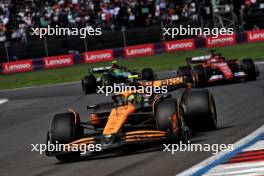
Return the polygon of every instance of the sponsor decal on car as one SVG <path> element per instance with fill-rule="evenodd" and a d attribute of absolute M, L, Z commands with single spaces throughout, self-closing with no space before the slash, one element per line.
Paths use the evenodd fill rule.
<path fill-rule="evenodd" d="M 154 45 L 152 44 L 147 44 L 143 45 L 140 45 L 132 46 L 124 48 L 124 56 L 125 58 L 132 57 L 136 57 L 145 56 L 154 55 L 155 53 L 154 49 Z"/>
<path fill-rule="evenodd" d="M 85 52 L 84 55 L 85 63 L 93 63 L 97 62 L 110 61 L 114 59 L 113 52 L 114 51 L 110 49 L 108 50 L 101 50 L 97 51 Z"/>
<path fill-rule="evenodd" d="M 2 72 L 5 74 L 11 73 L 22 72 L 32 71 L 33 69 L 33 67 L 32 60 L 24 60 L 20 61 L 17 61 L 13 62 L 3 63 Z"/>
<path fill-rule="evenodd" d="M 236 72 L 235 71 L 234 76 L 238 77 L 242 77 L 247 75 L 243 72 Z"/>
<path fill-rule="evenodd" d="M 216 80 L 223 79 L 223 75 L 215 75 L 211 76 L 209 80 Z"/>
<path fill-rule="evenodd" d="M 206 47 L 217 47 L 222 46 L 235 45 L 236 43 L 236 38 L 235 34 L 231 35 L 221 35 L 215 38 L 216 37 L 209 36 L 211 37 L 206 37 Z"/>
<path fill-rule="evenodd" d="M 255 31 L 250 31 L 246 32 L 247 37 L 247 41 L 250 42 L 264 41 L 264 30 L 259 30 Z"/>
<path fill-rule="evenodd" d="M 45 69 L 52 68 L 62 67 L 66 66 L 70 66 L 74 64 L 73 59 L 73 55 L 62 55 L 58 56 L 48 57 L 44 58 L 44 67 Z"/>
<path fill-rule="evenodd" d="M 178 40 L 166 42 L 164 42 L 165 50 L 166 52 L 175 51 L 186 50 L 190 50 L 195 49 L 195 43 L 194 39 L 187 39 L 183 40 Z"/>

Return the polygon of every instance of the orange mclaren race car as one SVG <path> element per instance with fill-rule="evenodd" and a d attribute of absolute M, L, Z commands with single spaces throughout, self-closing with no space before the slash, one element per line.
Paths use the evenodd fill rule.
<path fill-rule="evenodd" d="M 89 154 L 94 153 L 99 153 L 103 151 L 108 151 L 108 149 L 119 149 L 130 144 L 134 144 L 166 140 L 171 140 L 176 143 L 178 141 L 187 141 L 190 131 L 205 130 L 212 130 L 217 128 L 217 116 L 215 104 L 213 96 L 205 89 L 201 89 L 197 90 L 189 89 L 187 83 L 185 88 L 183 89 L 178 98 L 174 98 L 169 94 L 158 94 L 147 96 L 136 91 L 131 91 L 114 95 L 111 102 L 88 106 L 87 108 L 91 110 L 87 121 L 81 122 L 78 113 L 72 110 L 68 113 L 56 114 L 51 123 L 50 129 L 47 134 L 47 144 L 60 144 L 66 147 L 66 151 L 46 151 L 47 156 L 54 156 L 61 161 L 71 161 L 82 156 L 82 151 L 72 149 L 84 145 L 91 145 L 100 146 L 102 151 L 97 150 L 88 152 Z"/>

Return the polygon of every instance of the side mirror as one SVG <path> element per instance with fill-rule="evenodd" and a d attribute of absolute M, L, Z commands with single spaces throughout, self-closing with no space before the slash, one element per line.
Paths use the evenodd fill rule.
<path fill-rule="evenodd" d="M 88 104 L 87 109 L 92 109 L 99 108 L 99 105 L 89 105 Z"/>

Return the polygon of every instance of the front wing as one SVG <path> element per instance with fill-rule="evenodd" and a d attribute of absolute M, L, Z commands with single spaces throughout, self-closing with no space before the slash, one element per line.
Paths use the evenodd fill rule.
<path fill-rule="evenodd" d="M 243 72 L 235 72 L 232 77 L 228 78 L 227 78 L 223 75 L 222 74 L 216 75 L 218 74 L 210 76 L 210 78 L 208 78 L 207 82 L 214 82 L 223 80 L 223 81 L 227 80 L 226 81 L 230 80 L 241 79 L 246 77 L 247 75 Z"/>
<path fill-rule="evenodd" d="M 46 153 L 46 155 L 51 156 L 60 155 L 62 154 L 76 152 L 76 147 L 85 145 L 94 144 L 92 145 L 100 144 L 101 146 L 101 150 L 96 152 L 92 152 L 88 151 L 84 154 L 86 155 L 89 154 L 96 153 L 107 150 L 114 149 L 127 145 L 132 144 L 139 144 L 149 142 L 162 141 L 171 140 L 175 136 L 163 131 L 153 130 L 139 130 L 137 131 L 127 132 L 121 135 L 117 136 L 109 136 L 106 140 L 106 136 L 100 135 L 98 135 L 87 137 L 82 138 L 74 141 L 68 144 L 62 144 L 65 145 L 65 151 L 59 151 Z"/>

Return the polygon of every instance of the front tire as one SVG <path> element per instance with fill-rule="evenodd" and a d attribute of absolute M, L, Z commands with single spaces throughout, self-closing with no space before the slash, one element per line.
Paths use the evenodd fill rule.
<path fill-rule="evenodd" d="M 92 93 L 96 92 L 97 84 L 96 79 L 94 75 L 88 75 L 90 76 L 86 76 L 82 79 L 81 83 L 82 81 L 82 89 L 85 94 Z"/>
<path fill-rule="evenodd" d="M 175 99 L 169 98 L 171 99 L 165 99 L 158 102 L 157 103 L 155 106 L 155 118 L 157 129 L 160 130 L 165 131 L 172 130 L 172 116 L 177 113 L 177 103 Z"/>
<path fill-rule="evenodd" d="M 246 79 L 246 81 L 256 80 L 257 74 L 257 70 L 254 62 L 253 59 L 243 59 L 241 63 L 243 69 L 247 76 Z"/>
<path fill-rule="evenodd" d="M 172 98 L 168 98 L 170 99 L 165 99 L 158 102 L 155 106 L 155 114 L 154 114 L 157 130 L 165 131 L 170 133 L 172 135 L 172 139 L 178 141 L 182 141 L 183 143 L 187 143 L 189 135 L 188 132 L 184 119 L 184 112 L 182 107 L 181 106 L 177 106 L 177 101 Z M 174 131 L 174 129 L 178 129 L 178 131 Z M 176 115 L 176 119 L 172 119 L 175 118 L 174 115 Z M 172 121 L 176 120 L 176 122 Z"/>
<path fill-rule="evenodd" d="M 51 139 L 51 143 L 54 144 L 67 144 L 81 137 L 83 131 L 80 125 L 79 124 L 79 117 L 74 117 L 76 116 L 72 113 L 64 113 L 60 114 L 56 114 L 52 121 L 51 126 L 50 132 L 52 137 Z M 66 162 L 72 160 L 79 158 L 80 154 L 80 152 L 70 152 L 68 153 L 55 155 L 55 156 L 58 160 Z"/>

